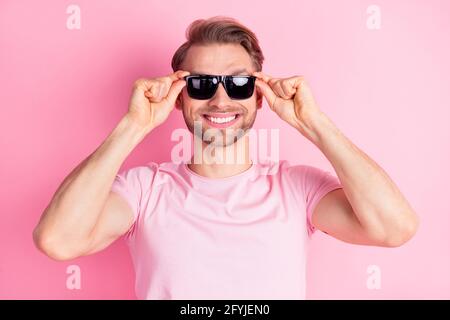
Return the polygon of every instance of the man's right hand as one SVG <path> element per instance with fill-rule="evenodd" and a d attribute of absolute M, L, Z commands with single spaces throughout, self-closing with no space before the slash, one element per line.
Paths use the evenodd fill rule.
<path fill-rule="evenodd" d="M 132 95 L 129 104 L 128 117 L 146 132 L 148 132 L 165 121 L 174 107 L 177 98 L 186 83 L 183 77 L 191 74 L 187 71 L 179 70 L 169 75 L 164 77 L 148 79 L 140 79 L 135 82 Z"/>

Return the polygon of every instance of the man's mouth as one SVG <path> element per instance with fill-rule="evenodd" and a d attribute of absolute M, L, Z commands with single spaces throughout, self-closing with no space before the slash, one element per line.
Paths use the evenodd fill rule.
<path fill-rule="evenodd" d="M 219 128 L 224 128 L 230 126 L 236 122 L 241 116 L 241 114 L 233 112 L 228 112 L 226 113 L 210 113 L 204 114 L 202 115 L 204 119 L 206 119 L 207 123 L 214 127 Z"/>

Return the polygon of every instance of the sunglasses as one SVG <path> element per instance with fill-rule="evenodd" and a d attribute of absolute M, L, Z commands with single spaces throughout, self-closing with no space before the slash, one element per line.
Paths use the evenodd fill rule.
<path fill-rule="evenodd" d="M 253 95 L 256 76 L 248 76 L 238 75 L 234 76 L 230 75 L 190 75 L 184 77 L 187 83 L 187 91 L 189 96 L 194 99 L 203 100 L 209 99 L 213 97 L 220 83 L 222 83 L 228 95 L 232 99 L 237 100 L 248 99 Z"/>

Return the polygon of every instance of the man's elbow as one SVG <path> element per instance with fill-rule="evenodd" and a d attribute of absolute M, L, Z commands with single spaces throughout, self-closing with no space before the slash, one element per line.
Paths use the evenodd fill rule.
<path fill-rule="evenodd" d="M 62 245 L 62 241 L 57 240 L 52 236 L 40 231 L 38 226 L 33 231 L 33 240 L 35 245 L 39 250 L 52 259 L 58 261 L 65 261 L 74 259 L 79 256 L 79 255 L 72 252 L 66 248 Z"/>
<path fill-rule="evenodd" d="M 411 213 L 407 219 L 402 220 L 401 225 L 396 228 L 388 233 L 385 238 L 383 242 L 383 246 L 388 247 L 397 247 L 401 246 L 407 242 L 416 234 L 420 224 L 418 216 L 414 213 Z"/>

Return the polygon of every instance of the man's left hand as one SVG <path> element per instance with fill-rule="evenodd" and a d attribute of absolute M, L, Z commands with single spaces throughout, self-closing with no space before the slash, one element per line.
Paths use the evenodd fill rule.
<path fill-rule="evenodd" d="M 307 135 L 308 127 L 310 127 L 310 122 L 313 117 L 321 113 L 315 101 L 312 93 L 303 76 L 295 76 L 288 78 L 275 78 L 260 72 L 254 72 L 252 75 L 257 77 L 256 82 L 256 86 L 264 96 L 272 110 L 282 119 L 300 131 L 303 135 Z"/>

